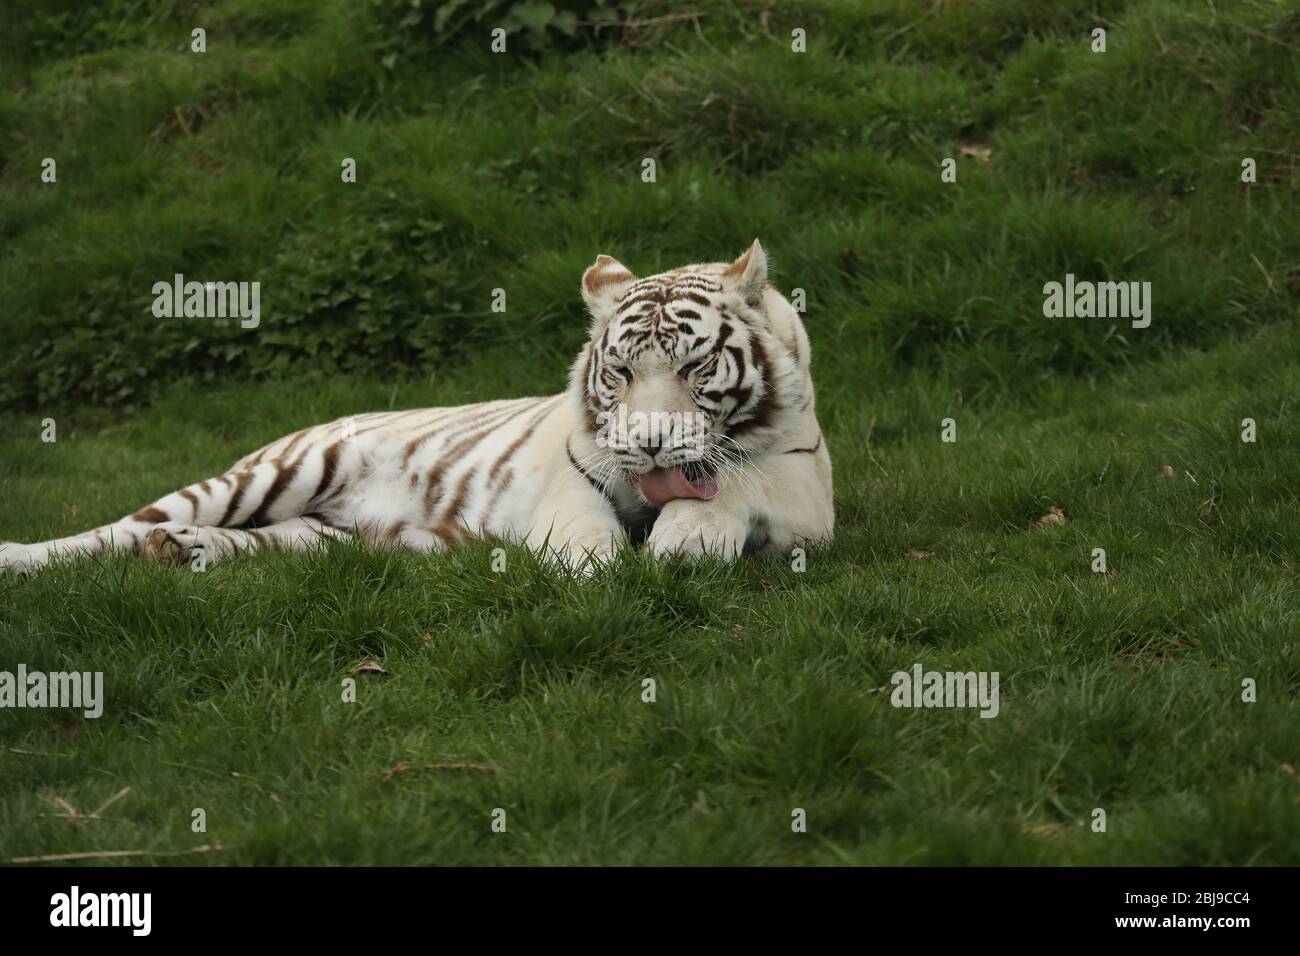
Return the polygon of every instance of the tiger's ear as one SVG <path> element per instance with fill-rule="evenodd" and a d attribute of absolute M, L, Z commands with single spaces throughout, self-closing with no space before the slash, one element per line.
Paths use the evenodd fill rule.
<path fill-rule="evenodd" d="M 748 305 L 756 308 L 760 306 L 767 283 L 768 259 L 759 241 L 755 239 L 749 249 L 723 272 L 723 277 L 744 299 Z"/>
<path fill-rule="evenodd" d="M 636 278 L 627 268 L 610 256 L 600 255 L 585 272 L 582 279 L 582 292 L 584 300 L 596 323 L 600 324 L 609 318 L 617 302 Z"/>

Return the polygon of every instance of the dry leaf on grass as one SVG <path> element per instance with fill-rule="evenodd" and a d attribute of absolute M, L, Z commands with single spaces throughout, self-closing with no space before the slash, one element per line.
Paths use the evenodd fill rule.
<path fill-rule="evenodd" d="M 1050 527 L 1063 525 L 1067 523 L 1067 513 L 1063 507 L 1053 505 L 1046 514 L 1037 519 L 1036 523 L 1028 528 L 1031 532 L 1040 530 Z"/>
<path fill-rule="evenodd" d="M 924 551 L 919 549 L 909 548 L 904 551 L 905 556 L 918 560 L 925 560 L 932 556 L 931 552 Z"/>
<path fill-rule="evenodd" d="M 960 145 L 960 151 L 961 155 L 977 158 L 982 161 L 987 162 L 991 159 L 992 151 L 991 147 L 985 144 L 973 143 L 966 143 Z"/>
<path fill-rule="evenodd" d="M 42 751 L 35 751 L 11 747 L 7 747 L 6 752 L 21 756 L 42 757 L 69 758 L 75 755 L 68 753 L 54 753 Z"/>
<path fill-rule="evenodd" d="M 1165 478 L 1171 478 L 1175 477 L 1175 471 L 1171 465 L 1167 464 L 1162 464 L 1157 472 L 1158 475 Z"/>
<path fill-rule="evenodd" d="M 432 763 L 417 765 L 408 760 L 401 760 L 398 764 L 382 773 L 382 780 L 389 781 L 400 775 L 414 772 L 448 770 L 466 770 L 493 773 L 500 772 L 503 768 L 497 765 L 490 764 L 457 762 L 453 763 Z"/>
<path fill-rule="evenodd" d="M 222 845 L 205 845 L 189 849 L 164 851 L 138 850 L 117 850 L 71 853 L 12 858 L 3 861 L 10 864 L 53 863 L 86 860 L 113 859 L 143 857 L 170 857 L 223 851 L 229 848 Z"/>
<path fill-rule="evenodd" d="M 1055 837 L 1067 832 L 1068 828 L 1066 825 L 1056 822 L 1051 822 L 1033 826 L 1025 827 L 1023 831 L 1037 837 L 1048 838 Z"/>
<path fill-rule="evenodd" d="M 389 672 L 380 664 L 376 661 L 371 660 L 360 663 L 351 669 L 351 673 L 357 674 L 364 673 L 375 674 L 381 676 L 388 676 Z"/>
<path fill-rule="evenodd" d="M 55 796 L 47 796 L 43 799 L 52 806 L 64 812 L 44 815 L 65 819 L 75 829 L 84 821 L 102 819 L 101 814 L 116 802 L 130 793 L 132 788 L 128 786 L 123 788 L 102 804 L 99 808 L 88 814 L 80 813 L 66 798 Z"/>

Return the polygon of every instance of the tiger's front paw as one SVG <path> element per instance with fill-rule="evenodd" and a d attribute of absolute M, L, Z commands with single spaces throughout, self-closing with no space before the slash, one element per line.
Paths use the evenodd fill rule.
<path fill-rule="evenodd" d="M 590 578 L 601 568 L 614 561 L 623 542 L 622 535 L 603 529 L 592 533 L 573 537 L 566 541 L 559 551 L 564 564 L 576 576 L 583 579 Z"/>
<path fill-rule="evenodd" d="M 621 540 L 606 529 L 585 534 L 577 534 L 557 542 L 541 536 L 527 542 L 543 559 L 581 579 L 589 578 L 601 567 L 614 559 Z"/>
<path fill-rule="evenodd" d="M 647 548 L 657 559 L 677 555 L 689 560 L 710 555 L 732 560 L 743 553 L 747 530 L 744 521 L 736 517 L 704 507 L 674 509 L 675 501 L 669 503 L 656 521 L 647 542 Z"/>
<path fill-rule="evenodd" d="M 586 579 L 591 577 L 603 566 L 612 560 L 616 551 L 611 545 L 600 545 L 593 547 L 576 547 L 570 544 L 562 554 L 562 561 L 566 568 L 576 577 L 580 579 Z"/>

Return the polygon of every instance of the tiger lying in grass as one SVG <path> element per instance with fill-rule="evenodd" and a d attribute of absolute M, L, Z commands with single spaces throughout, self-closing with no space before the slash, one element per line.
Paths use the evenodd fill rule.
<path fill-rule="evenodd" d="M 568 390 L 556 396 L 497 401 L 467 406 L 362 415 L 298 431 L 243 458 L 223 475 L 181 489 L 112 524 L 76 536 L 28 545 L 0 545 L 0 568 L 24 570 L 41 566 L 57 555 L 95 554 L 110 549 L 140 551 L 148 560 L 186 561 L 197 547 L 209 563 L 259 545 L 301 549 L 325 538 L 352 535 L 426 551 L 473 538 L 515 540 L 578 568 L 610 555 L 628 532 L 657 556 L 716 554 L 727 558 L 758 550 L 787 554 L 796 544 L 830 539 L 833 526 L 831 461 L 815 415 L 808 337 L 795 310 L 767 281 L 766 255 L 757 241 L 734 263 L 692 265 L 640 280 L 615 260 L 601 255 L 582 277 L 582 292 L 592 319 L 590 337 L 572 368 Z M 626 430 L 628 421 L 660 423 L 657 427 Z"/>

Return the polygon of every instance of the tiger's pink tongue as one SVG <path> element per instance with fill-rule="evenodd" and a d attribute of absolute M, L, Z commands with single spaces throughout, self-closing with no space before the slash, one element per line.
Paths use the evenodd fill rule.
<path fill-rule="evenodd" d="M 671 468 L 657 468 L 643 474 L 639 478 L 640 491 L 653 506 L 662 508 L 668 501 L 679 498 L 694 498 L 707 501 L 717 495 L 716 483 L 710 478 L 703 478 L 698 486 L 691 483 L 679 466 Z"/>

